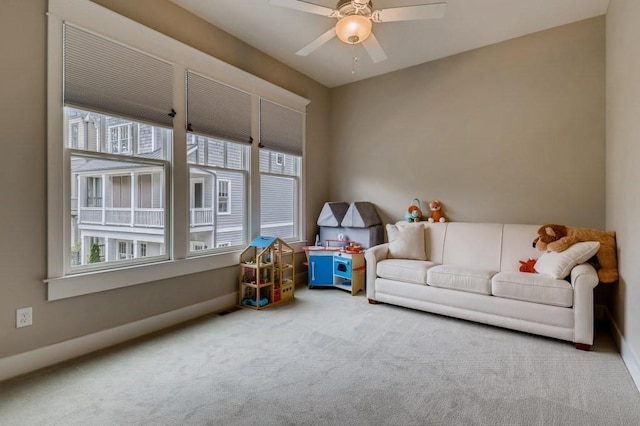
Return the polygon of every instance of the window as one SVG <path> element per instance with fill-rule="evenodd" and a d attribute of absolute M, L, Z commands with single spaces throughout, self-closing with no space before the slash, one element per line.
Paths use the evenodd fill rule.
<path fill-rule="evenodd" d="M 119 241 L 118 244 L 118 259 L 122 260 L 131 259 L 133 258 L 133 245 L 131 241 Z"/>
<path fill-rule="evenodd" d="M 131 152 L 131 137 L 130 124 L 123 124 L 109 127 L 109 138 L 108 145 L 111 153 L 120 153 L 125 154 Z"/>
<path fill-rule="evenodd" d="M 79 132 L 78 123 L 73 123 L 71 126 L 71 135 L 70 140 L 71 148 L 77 149 L 78 148 L 79 136 Z"/>
<path fill-rule="evenodd" d="M 298 237 L 299 194 L 300 168 L 301 158 L 295 156 L 272 152 L 262 149 L 260 153 L 260 159 L 261 185 L 260 189 L 261 201 L 261 234 L 275 236 L 287 240 L 292 240 Z M 277 165 L 279 155 L 282 160 L 282 165 Z"/>
<path fill-rule="evenodd" d="M 193 251 L 198 251 L 205 250 L 208 248 L 206 244 L 204 242 L 200 241 L 191 241 L 190 244 L 190 250 Z"/>
<path fill-rule="evenodd" d="M 111 192 L 112 190 L 111 199 L 111 207 L 116 208 L 130 208 L 132 195 L 131 194 L 131 176 L 111 176 Z"/>
<path fill-rule="evenodd" d="M 138 177 L 138 194 L 137 198 L 138 202 L 138 206 L 137 207 L 142 209 L 147 208 L 152 208 L 153 186 L 153 176 L 150 174 L 139 174 Z"/>
<path fill-rule="evenodd" d="M 157 126 L 151 126 L 160 137 L 162 144 L 153 154 L 114 153 L 104 152 L 99 148 L 109 143 L 103 137 L 104 133 L 99 131 L 100 127 L 111 121 L 123 121 L 125 119 L 65 106 L 65 119 L 81 116 L 91 116 L 98 130 L 90 133 L 85 149 L 71 149 L 69 173 L 72 181 L 79 181 L 80 193 L 87 194 L 77 207 L 76 220 L 71 220 L 70 244 L 72 248 L 79 243 L 79 252 L 88 254 L 79 258 L 71 254 L 69 262 L 70 273 L 89 269 L 104 269 L 113 268 L 124 262 L 153 260 L 146 247 L 143 256 L 141 250 L 135 251 L 132 240 L 120 240 L 123 231 L 137 239 L 154 243 L 155 258 L 166 259 L 166 211 L 164 207 L 168 162 L 164 160 L 167 144 L 171 139 L 171 130 Z M 122 124 L 117 128 L 131 128 L 136 124 L 132 119 L 128 124 Z"/>
<path fill-rule="evenodd" d="M 204 178 L 192 178 L 191 181 L 192 190 L 191 191 L 191 207 L 194 209 L 202 209 L 204 206 Z"/>
<path fill-rule="evenodd" d="M 159 147 L 156 141 L 162 137 L 153 126 L 142 124 L 138 126 L 137 143 L 137 151 L 139 154 L 150 153 L 156 151 Z"/>
<path fill-rule="evenodd" d="M 259 105 L 260 109 L 260 115 L 259 119 L 261 143 L 265 148 L 260 151 L 259 159 L 260 183 L 260 230 L 261 234 L 275 236 L 290 241 L 298 239 L 301 234 L 300 201 L 302 169 L 302 153 L 304 134 L 304 114 L 262 98 Z"/>
<path fill-rule="evenodd" d="M 230 204 L 231 180 L 217 180 L 218 192 L 218 214 L 230 214 L 231 212 Z"/>
<path fill-rule="evenodd" d="M 302 118 L 308 101 L 221 61 L 86 0 L 48 0 L 48 98 L 62 100 L 61 105 L 48 104 L 48 239 L 48 300 L 53 300 L 238 264 L 235 251 L 258 233 L 262 215 L 257 202 L 250 209 L 249 194 L 261 193 L 259 173 L 289 179 L 289 190 L 301 192 L 300 163 L 293 162 L 297 173 L 287 175 L 288 155 L 302 156 L 274 144 L 291 139 L 278 133 L 278 128 L 289 126 L 285 116 L 292 111 Z M 258 136 L 269 150 L 283 154 L 266 173 L 249 159 L 258 153 Z M 299 205 L 295 205 L 281 221 L 294 223 L 288 235 L 300 236 Z M 186 159 L 171 150 L 175 146 L 186 147 Z M 286 106 L 270 103 L 267 98 L 278 100 Z M 190 188 L 186 198 L 181 188 Z M 122 268 L 142 264 L 142 268 Z M 185 261 L 192 254 L 201 256 Z M 299 193 L 291 196 L 299 202 Z"/>
<path fill-rule="evenodd" d="M 246 244 L 246 230 L 247 200 L 245 188 L 248 180 L 249 166 L 249 145 L 193 134 L 187 134 L 187 160 L 189 164 L 191 188 L 190 193 L 190 219 L 191 241 L 202 242 L 190 246 L 192 252 L 215 248 L 237 247 Z M 220 246 L 216 243 L 222 239 L 231 244 Z"/>
<path fill-rule="evenodd" d="M 87 186 L 86 207 L 95 207 L 97 208 L 102 207 L 103 203 L 102 194 L 102 179 L 103 178 L 99 177 L 90 176 L 86 178 Z"/>

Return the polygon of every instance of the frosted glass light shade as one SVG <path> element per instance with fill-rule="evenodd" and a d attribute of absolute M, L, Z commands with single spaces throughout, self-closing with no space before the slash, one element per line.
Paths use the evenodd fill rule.
<path fill-rule="evenodd" d="M 340 19 L 336 25 L 336 33 L 339 39 L 345 43 L 350 44 L 357 44 L 366 40 L 371 33 L 372 25 L 371 21 L 367 18 L 361 15 L 350 15 Z"/>

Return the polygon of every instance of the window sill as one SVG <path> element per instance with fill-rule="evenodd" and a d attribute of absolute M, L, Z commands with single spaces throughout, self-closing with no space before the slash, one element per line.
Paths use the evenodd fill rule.
<path fill-rule="evenodd" d="M 53 301 L 126 287 L 176 277 L 238 265 L 240 250 L 221 254 L 193 257 L 185 259 L 165 261 L 151 264 L 139 265 L 116 269 L 71 275 L 43 280 L 48 284 L 47 301 Z M 306 241 L 289 243 L 296 252 L 301 252 Z"/>

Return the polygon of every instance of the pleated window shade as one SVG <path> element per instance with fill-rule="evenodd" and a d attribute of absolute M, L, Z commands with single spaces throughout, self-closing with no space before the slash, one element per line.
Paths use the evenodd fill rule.
<path fill-rule="evenodd" d="M 171 64 L 133 49 L 88 32 L 65 23 L 64 32 L 64 98 L 65 104 L 97 110 L 161 125 L 171 125 L 172 98 L 173 68 Z"/>
<path fill-rule="evenodd" d="M 264 99 L 260 99 L 260 142 L 269 150 L 300 156 L 303 154 L 304 124 L 304 114 L 279 105 Z"/>
<path fill-rule="evenodd" d="M 251 95 L 226 85 L 188 71 L 187 76 L 187 121 L 190 125 L 190 129 L 195 133 L 240 142 L 248 143 L 251 139 Z"/>

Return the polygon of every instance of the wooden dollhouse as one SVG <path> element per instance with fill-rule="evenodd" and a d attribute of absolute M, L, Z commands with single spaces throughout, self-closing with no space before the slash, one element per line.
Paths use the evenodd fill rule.
<path fill-rule="evenodd" d="M 254 309 L 261 309 L 274 306 L 294 299 L 295 279 L 294 251 L 292 247 L 277 237 L 259 236 L 250 243 L 240 254 L 239 273 L 239 306 Z"/>

